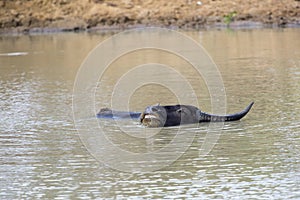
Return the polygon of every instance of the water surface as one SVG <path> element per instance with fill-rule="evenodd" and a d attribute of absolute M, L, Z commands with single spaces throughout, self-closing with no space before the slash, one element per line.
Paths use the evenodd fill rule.
<path fill-rule="evenodd" d="M 236 112 L 242 109 L 251 101 L 255 101 L 255 105 L 246 118 L 239 122 L 225 123 L 218 141 L 210 153 L 204 157 L 200 152 L 209 124 L 183 126 L 179 129 L 193 141 L 180 158 L 173 163 L 157 171 L 149 173 L 128 173 L 112 169 L 104 163 L 99 162 L 90 154 L 81 141 L 74 125 L 72 107 L 73 84 L 78 70 L 83 60 L 96 45 L 112 34 L 103 34 L 70 33 L 62 34 L 11 36 L 0 36 L 0 199 L 21 199 L 32 198 L 55 199 L 75 198 L 84 199 L 96 198 L 105 199 L 200 199 L 238 199 L 242 197 L 246 199 L 300 199 L 300 181 L 300 127 L 299 123 L 300 109 L 300 29 L 259 29 L 257 30 L 216 30 L 183 32 L 204 46 L 216 63 L 222 76 L 226 92 L 228 112 Z M 175 56 L 159 51 L 147 50 L 128 55 L 113 63 L 100 82 L 96 95 L 99 100 L 95 106 L 95 112 L 101 107 L 110 105 L 111 92 L 117 79 L 134 65 L 151 61 L 166 63 L 181 71 L 194 87 L 201 109 L 207 112 L 211 111 L 211 99 L 204 81 L 195 75 L 189 64 Z M 179 127 L 168 128 L 147 139 L 139 138 L 138 134 L 145 134 L 145 128 L 133 121 L 117 122 L 105 120 L 98 123 L 104 125 L 108 137 L 118 146 L 132 152 L 147 152 L 161 149 L 173 139 Z M 166 88 L 159 85 L 148 85 L 138 89 L 129 102 L 131 109 L 139 111 L 147 105 L 156 103 L 169 104 L 177 103 L 176 95 Z M 135 135 L 124 135 L 119 128 L 120 124 Z M 157 73 L 158 78 L 165 78 L 166 74 Z M 178 140 L 176 145 L 180 146 L 184 141 Z M 176 85 L 176 80 L 169 79 Z"/>

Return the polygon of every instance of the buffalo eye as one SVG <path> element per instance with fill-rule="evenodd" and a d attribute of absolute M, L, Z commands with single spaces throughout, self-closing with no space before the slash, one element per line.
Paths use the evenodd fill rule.
<path fill-rule="evenodd" d="M 176 110 L 177 113 L 181 113 L 182 111 L 181 107 L 180 109 Z"/>

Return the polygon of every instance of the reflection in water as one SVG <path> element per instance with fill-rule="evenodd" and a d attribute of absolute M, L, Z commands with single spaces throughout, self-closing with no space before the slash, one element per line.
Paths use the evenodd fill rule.
<path fill-rule="evenodd" d="M 66 34 L 23 36 L 0 36 L 0 136 L 0 196 L 6 199 L 47 198 L 115 198 L 119 199 L 136 198 L 154 199 L 167 198 L 185 198 L 190 199 L 205 198 L 219 198 L 228 199 L 237 197 L 254 198 L 296 199 L 300 197 L 300 165 L 299 161 L 300 149 L 299 145 L 300 87 L 300 45 L 298 29 L 290 29 L 261 30 L 184 32 L 203 44 L 218 65 L 226 88 L 228 107 L 228 112 L 238 111 L 251 101 L 255 101 L 254 108 L 245 119 L 240 122 L 225 123 L 222 134 L 213 150 L 206 156 L 198 156 L 209 124 L 202 124 L 197 128 L 190 126 L 181 127 L 183 133 L 196 132 L 195 138 L 189 149 L 171 165 L 155 172 L 143 174 L 137 173 L 130 174 L 114 170 L 95 160 L 81 143 L 73 124 L 72 113 L 72 89 L 77 70 L 85 56 L 96 44 L 109 36 L 96 34 Z M 128 66 L 153 60 L 165 62 L 181 71 L 193 85 L 197 94 L 201 110 L 210 111 L 210 98 L 203 80 L 194 80 L 193 73 L 187 63 L 171 55 L 148 51 L 138 52 L 119 59 L 112 66 L 102 81 L 106 84 L 100 85 L 96 95 L 99 99 L 98 108 L 109 105 L 110 93 L 120 73 L 118 66 Z M 165 129 L 159 133 L 147 138 L 137 136 L 144 128 L 134 121 L 114 122 L 108 120 L 99 122 L 107 129 L 108 136 L 115 145 L 132 152 L 150 152 L 161 149 L 172 140 L 178 127 Z M 148 104 L 176 100 L 173 94 L 165 88 L 149 85 L 139 89 L 132 97 L 130 107 L 138 111 Z M 131 135 L 124 135 L 116 124 L 120 123 L 125 130 L 131 130 Z M 133 63 L 133 57 L 137 58 Z"/>

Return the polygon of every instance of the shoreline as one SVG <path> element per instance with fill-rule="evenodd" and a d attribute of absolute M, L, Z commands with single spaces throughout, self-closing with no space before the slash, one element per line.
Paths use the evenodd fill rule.
<path fill-rule="evenodd" d="M 141 24 L 129 26 L 98 26 L 90 28 L 81 29 L 76 27 L 75 28 L 63 27 L 52 28 L 48 27 L 36 27 L 32 28 L 24 27 L 10 28 L 0 29 L 0 35 L 25 35 L 44 34 L 67 33 L 86 33 L 109 32 L 116 32 L 133 29 L 154 27 L 165 28 L 175 30 L 215 30 L 213 29 L 223 30 L 227 29 L 230 30 L 265 29 L 275 29 L 296 28 L 300 28 L 300 24 L 285 24 L 284 26 L 275 24 L 264 24 L 260 22 L 244 21 L 236 21 L 228 25 L 222 23 L 218 23 L 210 25 L 203 25 L 196 27 L 187 27 L 169 26 L 149 25 L 145 25 Z"/>

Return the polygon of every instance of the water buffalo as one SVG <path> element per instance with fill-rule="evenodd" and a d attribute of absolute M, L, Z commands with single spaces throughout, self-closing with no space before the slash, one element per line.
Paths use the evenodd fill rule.
<path fill-rule="evenodd" d="M 140 121 L 144 126 L 149 127 L 158 127 L 177 126 L 183 124 L 188 124 L 206 122 L 213 122 L 234 121 L 239 120 L 245 116 L 249 111 L 254 103 L 253 102 L 247 106 L 243 111 L 234 114 L 224 115 L 225 116 L 219 115 L 214 115 L 203 112 L 195 106 L 187 105 L 172 105 L 162 106 L 158 105 L 152 106 L 147 107 L 140 117 Z"/>
<path fill-rule="evenodd" d="M 147 107 L 144 112 L 135 112 L 117 111 L 106 108 L 101 109 L 97 115 L 98 118 L 124 119 L 128 118 L 139 119 L 142 125 L 149 127 L 160 127 L 177 126 L 183 124 L 188 124 L 206 122 L 215 122 L 234 121 L 239 120 L 245 116 L 250 110 L 254 102 L 252 102 L 242 111 L 237 113 L 226 115 L 216 115 L 210 114 L 203 112 L 195 106 L 187 105 L 168 105 L 164 106 L 156 105 Z"/>

